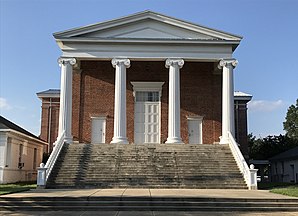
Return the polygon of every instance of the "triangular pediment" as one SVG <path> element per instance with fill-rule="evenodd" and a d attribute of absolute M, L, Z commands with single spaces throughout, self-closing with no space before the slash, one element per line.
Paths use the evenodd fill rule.
<path fill-rule="evenodd" d="M 240 41 L 242 37 L 228 33 L 209 28 L 184 21 L 153 12 L 149 11 L 143 12 L 113 20 L 73 29 L 53 34 L 56 39 L 69 39 L 73 38 L 96 39 L 149 39 L 157 40 L 155 39 L 182 40 L 208 40 L 212 41 L 217 40 Z"/>
<path fill-rule="evenodd" d="M 157 29 L 154 29 L 150 27 L 146 27 L 142 29 L 137 29 L 133 31 L 121 33 L 122 34 L 115 35 L 115 37 L 120 38 L 180 38 L 180 37 L 174 34 L 172 34 L 168 32 L 164 32 Z"/>

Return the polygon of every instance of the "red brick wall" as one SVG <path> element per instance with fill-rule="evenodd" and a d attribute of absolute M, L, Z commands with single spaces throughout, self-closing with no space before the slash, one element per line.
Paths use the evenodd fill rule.
<path fill-rule="evenodd" d="M 74 72 L 73 83 L 73 123 L 72 127 L 74 139 L 83 142 L 90 142 L 91 138 L 91 116 L 107 116 L 106 142 L 108 143 L 112 140 L 113 134 L 114 94 L 115 71 L 110 61 L 82 61 L 80 71 Z M 184 142 L 188 143 L 187 121 L 186 117 L 190 115 L 200 115 L 204 116 L 203 123 L 203 143 L 209 143 L 218 142 L 221 131 L 221 76 L 213 74 L 213 63 L 202 63 L 186 62 L 180 73 L 181 81 L 181 135 Z M 131 81 L 165 82 L 162 89 L 161 108 L 161 141 L 164 142 L 167 137 L 168 111 L 168 70 L 165 66 L 165 62 L 145 62 L 131 61 L 131 67 L 127 69 L 127 134 L 129 142 L 133 142 L 134 128 L 134 101 Z"/>
<path fill-rule="evenodd" d="M 113 138 L 114 92 L 115 70 L 109 61 L 81 61 L 81 70 L 74 70 L 73 79 L 73 110 L 72 129 L 74 140 L 82 142 L 90 142 L 91 138 L 91 116 L 107 116 L 107 121 L 106 142 L 109 143 Z M 181 84 L 181 135 L 184 142 L 188 144 L 187 116 L 196 115 L 200 115 L 204 116 L 203 123 L 203 143 L 211 143 L 219 141 L 218 137 L 221 135 L 221 85 L 222 81 L 221 76 L 213 73 L 213 63 L 200 63 L 186 62 L 180 72 Z M 165 82 L 162 89 L 161 108 L 162 121 L 161 124 L 161 141 L 163 142 L 167 139 L 168 103 L 168 69 L 164 67 L 164 62 L 139 62 L 131 61 L 131 67 L 127 69 L 127 129 L 129 142 L 133 142 L 134 128 L 134 98 L 133 98 L 131 81 L 148 81 Z M 42 98 L 41 132 L 40 137 L 45 141 L 49 141 L 49 109 L 52 113 L 51 120 L 50 150 L 52 147 L 52 143 L 56 140 L 58 132 L 59 114 L 59 98 L 52 98 L 51 110 L 49 107 L 50 98 Z M 236 140 L 241 144 L 241 150 L 246 159 L 248 157 L 247 134 L 247 109 L 246 102 L 239 102 L 235 107 Z"/>
<path fill-rule="evenodd" d="M 42 104 L 41 109 L 42 107 L 41 118 L 41 129 L 40 138 L 45 141 L 49 143 L 49 147 L 48 151 L 51 152 L 53 147 L 53 143 L 56 141 L 58 134 L 59 114 L 59 98 L 42 98 Z"/>
<path fill-rule="evenodd" d="M 235 137 L 238 143 L 240 143 L 240 149 L 245 159 L 248 159 L 249 157 L 248 150 L 249 150 L 248 146 L 247 127 L 247 101 L 235 101 Z"/>

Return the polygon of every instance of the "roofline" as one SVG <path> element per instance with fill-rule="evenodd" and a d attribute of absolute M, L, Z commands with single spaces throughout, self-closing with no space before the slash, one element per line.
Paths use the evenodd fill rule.
<path fill-rule="evenodd" d="M 252 96 L 234 96 L 234 100 L 237 101 L 235 100 L 242 101 L 250 101 L 252 98 Z"/>
<path fill-rule="evenodd" d="M 1 114 L 0 117 L 4 120 L 4 122 L 7 121 L 7 123 L 11 124 L 13 126 L 19 130 L 21 130 L 21 131 L 17 131 L 17 130 L 11 129 L 11 127 L 7 126 L 7 124 L 3 123 L 5 126 L 8 127 L 9 129 L 0 129 L 0 130 L 13 130 L 13 131 L 16 131 L 22 134 L 29 136 L 36 139 L 42 140 L 41 139 L 27 130 L 21 127 L 13 122 L 5 118 L 5 117 L 3 117 Z M 27 134 L 25 134 L 26 132 Z M 23 132 L 20 132 L 23 131 Z M 25 132 L 25 133 L 22 133 Z"/>
<path fill-rule="evenodd" d="M 287 160 L 298 159 L 298 155 L 294 156 L 290 156 L 284 157 L 273 158 L 269 158 L 269 161 L 274 161 Z"/>
<path fill-rule="evenodd" d="M 44 144 L 42 145 L 48 145 L 48 143 L 37 137 L 33 137 L 28 135 L 12 129 L 0 129 L 0 132 L 8 132 L 17 134 L 28 138 L 32 140 L 38 141 L 39 142 Z"/>
<path fill-rule="evenodd" d="M 36 93 L 36 95 L 37 95 L 39 99 L 46 98 L 59 98 L 60 96 L 60 94 L 58 93 L 48 93 L 50 94 L 44 93 Z"/>
<path fill-rule="evenodd" d="M 43 91 L 36 93 L 36 94 L 39 99 L 46 98 L 59 98 L 60 96 L 60 89 L 49 89 L 44 91 Z M 56 92 L 59 91 L 59 93 Z M 53 92 L 50 91 L 55 91 Z"/>
<path fill-rule="evenodd" d="M 149 10 L 144 11 L 133 14 L 110 20 L 96 23 L 80 27 L 73 28 L 68 30 L 57 32 L 53 34 L 54 38 L 57 38 L 69 34 L 68 37 L 75 36 L 80 33 L 80 34 L 84 34 L 88 33 L 92 30 L 93 32 L 93 27 L 97 26 L 102 25 L 98 30 L 107 29 L 105 28 L 116 26 L 114 25 L 119 25 L 124 24 L 135 18 L 135 19 L 139 18 L 139 20 L 141 20 L 145 17 L 139 17 L 147 14 L 149 18 L 149 15 L 154 16 L 157 18 L 167 19 L 167 21 L 174 21 L 179 22 L 176 24 L 183 24 L 184 28 L 186 23 L 188 28 L 203 28 L 211 33 L 215 32 L 227 35 L 231 37 L 233 37 L 237 38 L 236 41 L 238 40 L 240 41 L 243 37 L 239 35 L 233 34 L 223 31 L 201 25 L 196 24 L 191 22 L 179 19 L 162 14 L 154 12 Z M 119 22 L 121 21 L 122 23 Z"/>

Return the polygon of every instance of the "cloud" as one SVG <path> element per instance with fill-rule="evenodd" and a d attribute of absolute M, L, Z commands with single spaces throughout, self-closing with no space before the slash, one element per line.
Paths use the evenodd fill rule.
<path fill-rule="evenodd" d="M 254 112 L 271 112 L 279 109 L 284 107 L 285 105 L 285 103 L 281 100 L 274 101 L 258 100 L 252 100 L 252 101 L 248 103 L 248 107 L 249 111 Z"/>
<path fill-rule="evenodd" d="M 1 98 L 0 96 L 0 109 L 6 110 L 10 110 L 11 108 L 12 107 L 8 104 L 6 99 L 5 98 Z"/>

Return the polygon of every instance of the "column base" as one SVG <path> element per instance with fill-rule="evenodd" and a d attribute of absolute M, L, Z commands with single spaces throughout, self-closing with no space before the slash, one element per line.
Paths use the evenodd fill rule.
<path fill-rule="evenodd" d="M 67 144 L 72 144 L 73 142 L 73 137 L 72 136 L 70 137 L 66 137 L 64 138 L 64 142 L 69 143 Z"/>
<path fill-rule="evenodd" d="M 172 138 L 168 137 L 166 142 L 164 143 L 169 144 L 184 144 L 181 139 L 182 138 L 174 137 L 170 137 Z"/>
<path fill-rule="evenodd" d="M 129 143 L 126 137 L 113 137 L 112 142 L 111 140 L 111 144 L 129 144 Z"/>
<path fill-rule="evenodd" d="M 219 144 L 229 144 L 230 142 L 230 141 L 228 137 L 222 137 L 221 135 Z"/>

